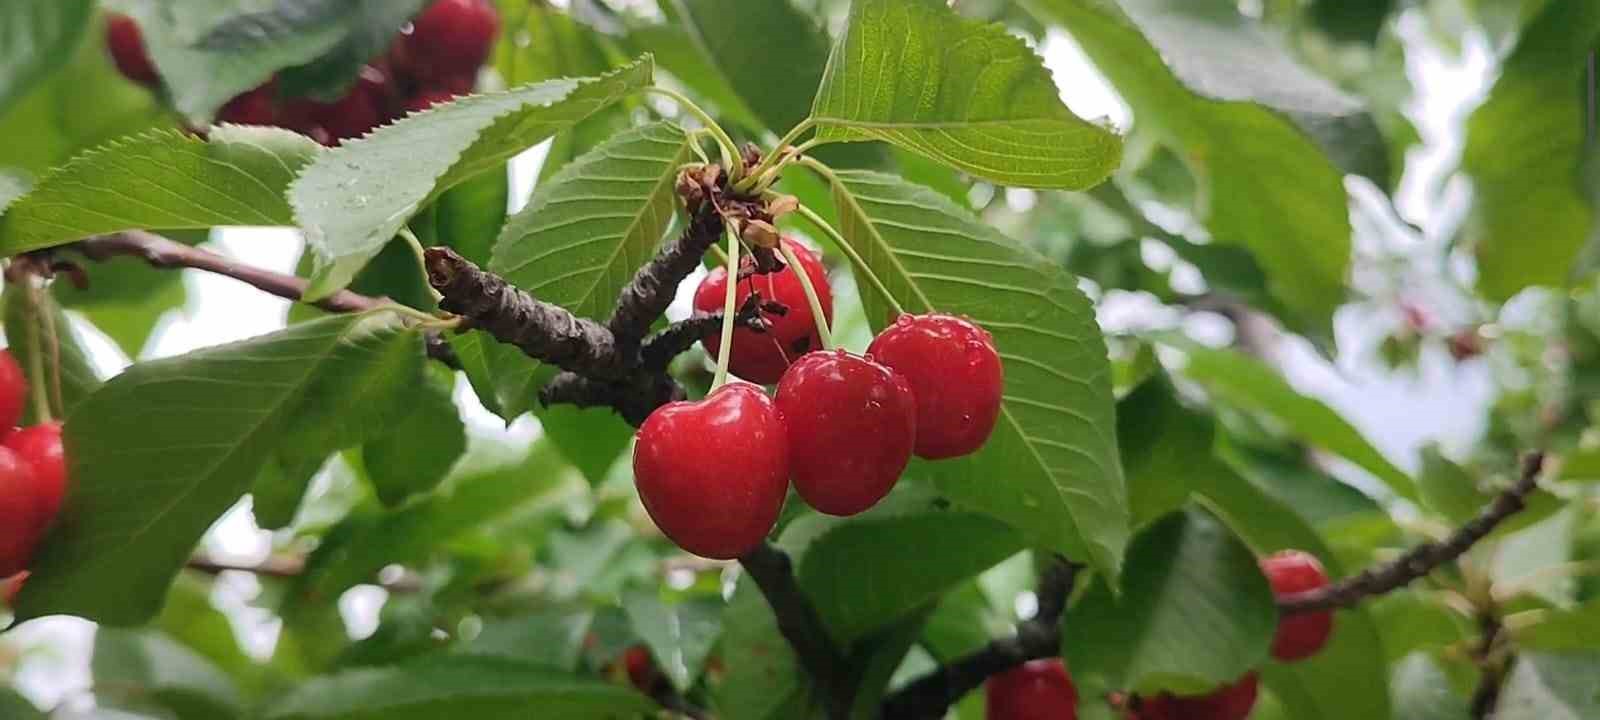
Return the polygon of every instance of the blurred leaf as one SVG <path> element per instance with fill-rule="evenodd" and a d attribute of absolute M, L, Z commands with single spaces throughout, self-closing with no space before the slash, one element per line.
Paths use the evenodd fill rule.
<path fill-rule="evenodd" d="M 1490 501 L 1490 496 L 1479 489 L 1475 479 L 1462 467 L 1442 455 L 1436 445 L 1427 445 L 1422 450 L 1422 467 L 1418 479 L 1419 490 L 1425 506 L 1441 515 L 1452 524 L 1459 525 L 1476 516 Z"/>
<path fill-rule="evenodd" d="M 1007 369 L 1000 421 L 984 449 L 963 459 L 912 465 L 912 474 L 928 473 L 954 502 L 1003 520 L 1024 532 L 1030 542 L 1090 563 L 1115 579 L 1128 533 L 1127 493 L 1114 443 L 1115 422 L 1106 349 L 1088 302 L 1069 274 L 982 223 L 941 195 L 874 172 L 840 172 L 832 193 L 842 215 L 840 230 L 864 265 L 853 266 L 873 330 L 881 330 L 891 319 L 886 291 L 908 312 L 940 312 L 967 315 L 992 334 Z"/>
<path fill-rule="evenodd" d="M 430 491 L 442 481 L 456 460 L 466 449 L 465 428 L 452 398 L 454 374 L 439 366 L 430 366 L 418 385 L 409 388 L 411 408 L 394 416 L 398 419 L 381 425 L 386 432 L 368 440 L 362 448 L 362 460 L 379 498 L 385 505 L 396 506 L 415 495 Z"/>
<path fill-rule="evenodd" d="M 41 291 L 36 295 L 41 313 L 39 317 L 30 317 L 26 286 L 9 282 L 4 289 L 4 326 L 8 348 L 28 379 L 30 388 L 49 393 L 50 404 L 66 418 L 101 385 L 100 378 L 82 344 L 78 331 L 49 294 Z M 48 313 L 49 320 L 54 326 L 57 344 L 53 353 L 48 342 L 40 342 L 46 338 L 43 313 Z M 51 369 L 53 360 L 58 359 L 61 407 L 56 407 L 53 389 L 57 376 Z M 24 423 L 35 423 L 39 420 L 31 401 L 24 403 Z M 32 356 L 36 350 L 42 354 L 39 361 L 45 377 L 34 376 Z"/>
<path fill-rule="evenodd" d="M 28 700 L 10 688 L 0 688 L 0 716 L 13 720 L 47 720 L 44 712 L 38 709 Z"/>
<path fill-rule="evenodd" d="M 546 435 L 568 461 L 581 471 L 592 487 L 598 487 L 632 441 L 634 430 L 613 411 L 608 408 L 581 409 L 571 405 L 558 405 L 541 409 L 538 414 Z"/>
<path fill-rule="evenodd" d="M 487 410 L 500 416 L 508 423 L 515 418 L 517 414 L 509 414 L 504 411 L 496 389 L 496 374 L 492 365 L 499 342 L 483 333 L 448 333 L 446 338 L 452 350 L 461 364 L 464 373 L 479 400 Z"/>
<path fill-rule="evenodd" d="M 1027 5 L 1066 28 L 1133 110 L 1139 122 L 1176 149 L 1207 190 L 1197 211 L 1217 241 L 1249 248 L 1266 272 L 1272 293 L 1289 308 L 1291 324 L 1324 338 L 1331 337 L 1331 315 L 1344 298 L 1351 243 L 1351 224 L 1341 172 L 1309 136 L 1281 113 L 1327 121 L 1361 116 L 1359 106 L 1328 83 L 1298 65 L 1258 28 L 1240 17 L 1234 3 L 1223 0 L 1129 0 L 1118 8 L 1103 0 L 1026 0 Z"/>
<path fill-rule="evenodd" d="M 760 129 L 766 126 L 732 87 L 730 78 L 725 75 L 722 67 L 716 65 L 694 40 L 689 29 L 680 24 L 652 24 L 630 29 L 626 38 L 628 43 L 642 52 L 649 52 L 654 55 L 660 67 L 707 101 L 708 109 L 721 119 L 752 130 Z"/>
<path fill-rule="evenodd" d="M 326 101 L 336 100 L 354 83 L 362 66 L 385 53 L 398 35 L 401 28 L 427 4 L 427 0 L 280 0 L 275 7 L 264 12 L 235 17 L 230 22 L 212 29 L 201 44 L 212 47 L 229 44 L 228 33 L 234 33 L 243 48 L 257 47 L 263 41 L 288 40 L 296 34 L 313 34 L 329 24 L 342 25 L 345 30 L 340 40 L 330 49 L 308 63 L 287 68 L 276 75 L 280 92 L 289 97 L 313 96 Z"/>
<path fill-rule="evenodd" d="M 1375 43 L 1381 27 L 1395 8 L 1395 0 L 1311 0 L 1309 11 L 1312 19 L 1321 30 L 1336 40 L 1350 42 Z"/>
<path fill-rule="evenodd" d="M 53 295 L 63 306 L 83 314 L 95 327 L 112 339 L 129 358 L 137 359 L 160 319 L 169 311 L 184 307 L 188 294 L 183 282 L 183 274 L 177 270 L 156 268 L 138 258 L 119 258 L 96 263 L 89 271 L 90 281 L 88 288 L 80 290 L 67 280 L 52 284 Z"/>
<path fill-rule="evenodd" d="M 509 188 L 509 174 L 487 172 L 449 190 L 439 197 L 434 206 L 434 221 L 435 243 L 451 247 L 468 259 L 481 265 L 489 263 L 493 246 L 506 219 Z"/>
<path fill-rule="evenodd" d="M 209 579 L 201 579 L 197 572 L 185 572 L 180 574 L 169 590 L 162 612 L 151 624 L 151 629 L 158 630 L 208 662 L 228 677 L 247 699 L 253 700 L 264 689 L 267 682 L 269 666 L 261 664 L 246 654 L 241 647 L 228 617 L 215 607 L 210 600 L 212 585 Z"/>
<path fill-rule="evenodd" d="M 1592 600 L 1588 603 L 1569 609 L 1553 609 L 1540 614 L 1535 624 L 1512 631 L 1519 648 L 1547 651 L 1585 650 L 1600 647 L 1600 600 Z"/>
<path fill-rule="evenodd" d="M 923 629 L 921 644 L 936 660 L 946 663 L 983 647 L 994 637 L 1009 629 L 992 607 L 977 582 L 968 582 L 946 593 L 938 602 L 937 608 L 930 615 Z"/>
<path fill-rule="evenodd" d="M 791 0 L 775 0 L 753 3 L 743 0 L 669 0 L 682 24 L 690 47 L 696 48 L 766 128 L 780 136 L 805 119 L 811 110 L 813 93 L 822 79 L 829 56 L 827 36 L 812 18 L 798 10 Z M 695 65 L 679 65 L 686 73 L 700 69 Z"/>
<path fill-rule="evenodd" d="M 464 656 L 430 657 L 392 667 L 350 670 L 306 681 L 264 712 L 263 720 L 430 720 L 443 717 L 470 717 L 479 720 L 519 720 L 529 717 L 530 708 L 536 708 L 539 716 L 597 720 L 636 716 L 650 712 L 652 705 L 645 697 L 617 685 L 502 659 Z"/>
<path fill-rule="evenodd" d="M 732 720 L 796 720 L 824 717 L 810 695 L 808 676 L 800 666 L 792 648 L 779 632 L 776 619 L 758 588 L 749 580 L 741 579 L 723 615 L 723 641 L 719 650 L 727 671 L 721 683 L 714 686 L 714 700 L 720 716 Z"/>
<path fill-rule="evenodd" d="M 1425 653 L 1413 653 L 1396 663 L 1391 674 L 1392 692 L 1394 697 L 1395 717 L 1410 720 L 1468 720 L 1470 709 L 1466 701 L 1451 688 L 1449 680 L 1439 663 L 1432 655 Z"/>
<path fill-rule="evenodd" d="M 1075 116 L 1059 98 L 1059 91 L 1043 62 L 1020 40 L 999 27 L 966 20 L 936 0 L 859 0 L 853 2 L 846 32 L 835 47 L 811 113 L 818 125 L 817 138 L 824 141 L 884 140 L 1000 184 L 1080 190 L 1105 180 L 1121 161 L 1121 138 L 1110 130 Z"/>
<path fill-rule="evenodd" d="M 623 594 L 622 604 L 633 628 L 648 646 L 657 664 L 680 692 L 685 692 L 694 685 L 703 671 L 706 659 L 722 631 L 721 619 L 724 603 L 720 600 L 690 598 L 674 603 L 666 603 L 654 592 L 636 590 Z"/>
<path fill-rule="evenodd" d="M 1103 582 L 1096 583 L 1063 619 L 1063 653 L 1075 676 L 1097 677 L 1110 687 L 1141 691 L 1170 690 L 1179 694 L 1200 694 L 1243 675 L 1264 662 L 1278 620 L 1273 597 L 1253 555 L 1228 529 L 1201 511 L 1171 514 L 1136 536 L 1129 548 L 1120 598 L 1115 598 Z"/>
<path fill-rule="evenodd" d="M 485 619 L 483 628 L 475 639 L 456 649 L 461 654 L 499 657 L 570 672 L 576 670 L 584 644 L 594 618 L 593 611 L 574 608 L 554 607 L 514 616 Z"/>
<path fill-rule="evenodd" d="M 173 130 L 153 131 L 118 141 L 83 154 L 39 179 L 31 192 L 14 202 L 0 219 L 0 254 L 8 255 L 59 245 L 91 236 L 129 230 L 209 228 L 217 226 L 274 226 L 294 224 L 283 193 L 296 171 L 318 153 L 318 145 L 301 135 L 275 128 L 217 126 L 206 142 Z"/>
<path fill-rule="evenodd" d="M 1581 720 L 1600 716 L 1600 652 L 1590 649 L 1581 652 L 1563 653 L 1532 652 L 1520 654 L 1502 692 L 1495 713 L 1495 720 Z"/>
<path fill-rule="evenodd" d="M 290 435 L 293 422 L 318 422 L 361 391 L 343 385 L 383 369 L 374 363 L 390 355 L 395 347 L 418 347 L 418 337 L 404 329 L 391 312 L 332 317 L 257 338 L 134 366 L 90 396 L 68 420 L 65 439 L 74 486 L 61 516 L 39 554 L 17 605 L 21 619 L 56 613 L 74 614 L 109 625 L 136 625 L 156 615 L 169 584 L 207 528 L 243 495 L 261 467 Z"/>
<path fill-rule="evenodd" d="M 12 103 L 71 57 L 73 50 L 89 26 L 94 4 L 91 0 L 12 0 L 0 7 L 0 32 L 5 40 L 0 43 L 0 115 Z"/>
<path fill-rule="evenodd" d="M 1525 594 L 1559 606 L 1570 605 L 1577 585 L 1570 574 L 1550 571 L 1573 560 L 1573 540 L 1580 509 L 1575 505 L 1568 505 L 1540 521 L 1508 535 L 1491 547 L 1492 557 L 1488 571 L 1497 595 L 1508 597 Z"/>
<path fill-rule="evenodd" d="M 157 631 L 102 628 L 96 632 L 92 670 L 96 686 L 117 688 L 117 692 L 147 697 L 174 711 L 181 720 L 212 720 L 241 716 L 244 705 L 237 688 L 228 677 L 204 658 Z"/>
<path fill-rule="evenodd" d="M 1588 0 L 1551 0 L 1533 23 L 1526 28 L 1485 101 L 1469 118 L 1461 168 L 1474 184 L 1472 215 L 1463 229 L 1463 240 L 1477 253 L 1478 290 L 1490 299 L 1502 302 L 1529 285 L 1567 286 L 1577 254 L 1594 231 L 1595 214 L 1583 185 L 1583 166 L 1594 153 L 1586 135 L 1585 63 L 1600 36 L 1600 5 Z M 1528 184 L 1527 178 L 1543 178 L 1542 182 Z"/>
<path fill-rule="evenodd" d="M 1169 381 L 1162 375 L 1141 384 L 1118 403 L 1117 412 L 1119 448 L 1129 487 L 1129 498 L 1134 527 L 1140 527 L 1183 506 L 1189 495 L 1188 478 L 1197 472 L 1204 472 L 1217 461 L 1211 457 L 1212 435 L 1210 423 L 1182 406 L 1177 400 Z"/>
<path fill-rule="evenodd" d="M 650 82 L 652 65 L 648 57 L 600 78 L 552 80 L 497 94 L 470 96 L 409 117 L 321 155 L 290 184 L 289 199 L 317 262 L 307 299 L 321 298 L 345 286 L 362 266 L 389 242 L 412 215 L 445 191 L 482 173 L 502 170 L 510 158 Z M 426 146 L 430 152 L 420 153 L 415 149 Z"/>

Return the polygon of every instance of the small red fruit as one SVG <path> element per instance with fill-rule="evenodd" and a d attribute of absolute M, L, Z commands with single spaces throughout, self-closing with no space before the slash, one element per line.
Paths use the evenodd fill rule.
<path fill-rule="evenodd" d="M 1277 660 L 1288 662 L 1304 659 L 1315 654 L 1325 646 L 1331 634 L 1333 622 L 1333 611 L 1321 611 L 1295 614 L 1281 617 L 1273 640 L 1272 653 Z M 1281 598 L 1321 588 L 1329 584 L 1329 579 L 1324 569 L 1315 556 L 1299 550 L 1284 550 L 1259 561 L 1276 597 Z"/>
<path fill-rule="evenodd" d="M 0 446 L 0 578 L 15 575 L 28 567 L 40 537 L 39 501 L 36 492 L 36 483 L 31 466 L 12 450 Z"/>
<path fill-rule="evenodd" d="M 0 438 L 20 423 L 28 390 L 26 378 L 21 368 L 9 350 L 0 350 Z"/>
<path fill-rule="evenodd" d="M 787 308 L 782 315 L 763 311 L 762 315 L 769 325 L 764 333 L 743 327 L 735 328 L 729 368 L 736 376 L 761 384 L 777 383 L 793 360 L 822 347 L 816 324 L 799 277 L 791 266 L 775 273 L 753 274 L 754 261 L 747 257 L 740 262 L 746 277 L 738 283 L 735 300 L 740 305 L 753 293 L 758 293 L 763 302 L 776 301 Z M 833 300 L 825 269 L 816 253 L 785 237 L 782 242 L 793 252 L 808 275 L 819 298 L 825 318 L 831 324 Z M 714 312 L 723 310 L 728 279 L 727 269 L 719 267 L 711 271 L 697 289 L 693 303 L 697 311 Z M 714 360 L 717 356 L 719 337 L 713 333 L 703 338 L 703 345 Z"/>
<path fill-rule="evenodd" d="M 1077 691 L 1062 661 L 1056 657 L 1031 661 L 1006 672 L 989 678 L 986 683 L 986 720 L 1074 720 L 1077 716 Z"/>
<path fill-rule="evenodd" d="M 133 82 L 149 87 L 153 87 L 159 84 L 159 76 L 154 66 L 144 43 L 141 30 L 131 17 L 121 14 L 110 14 L 108 18 L 106 30 L 106 42 L 113 60 L 120 73 Z"/>
<path fill-rule="evenodd" d="M 364 66 L 356 82 L 341 99 L 333 103 L 321 105 L 318 109 L 318 120 L 336 140 L 358 138 L 380 125 L 387 119 L 390 90 L 388 77 L 380 70 L 372 66 Z"/>
<path fill-rule="evenodd" d="M 62 425 L 58 422 L 49 422 L 21 429 L 6 438 L 3 444 L 32 468 L 33 492 L 37 505 L 37 533 L 42 536 L 59 512 L 66 493 L 67 483 L 67 469 L 62 440 Z"/>
<path fill-rule="evenodd" d="M 269 82 L 233 98 L 219 110 L 216 118 L 218 122 L 245 125 L 270 126 L 275 125 L 278 119 L 278 112 L 276 96 L 276 83 Z"/>
<path fill-rule="evenodd" d="M 648 694 L 654 691 L 661 678 L 648 649 L 641 645 L 634 645 L 625 650 L 622 657 L 623 665 L 630 682 L 636 689 Z"/>
<path fill-rule="evenodd" d="M 425 83 L 474 73 L 487 59 L 500 29 L 498 13 L 488 0 L 437 0 L 414 19 L 410 32 L 400 37 L 393 51 L 397 65 L 406 69 Z"/>
<path fill-rule="evenodd" d="M 945 314 L 903 315 L 874 339 L 866 354 L 907 377 L 918 405 L 916 455 L 929 459 L 940 459 L 967 455 L 984 446 L 998 419 L 1003 389 L 1003 366 L 990 334 L 969 320 Z"/>
<path fill-rule="evenodd" d="M 1257 698 L 1258 688 L 1258 675 L 1252 671 L 1235 684 L 1225 685 L 1205 696 L 1176 696 L 1166 693 L 1143 699 L 1135 717 L 1139 720 L 1245 720 L 1253 708 Z"/>
<path fill-rule="evenodd" d="M 782 422 L 773 403 L 758 386 L 737 383 L 723 386 L 699 402 L 672 402 L 654 411 L 639 430 L 633 460 L 637 487 L 645 508 L 662 532 L 684 550 L 710 559 L 734 559 L 759 546 L 777 521 L 788 487 L 789 451 Z"/>
<path fill-rule="evenodd" d="M 882 499 L 896 483 L 909 460 L 916 435 L 916 404 L 909 385 L 903 377 L 881 364 L 842 351 L 809 353 L 790 366 L 777 387 L 775 403 L 786 427 L 791 459 L 790 476 L 799 494 L 814 508 L 826 514 L 846 516 L 862 512 Z"/>

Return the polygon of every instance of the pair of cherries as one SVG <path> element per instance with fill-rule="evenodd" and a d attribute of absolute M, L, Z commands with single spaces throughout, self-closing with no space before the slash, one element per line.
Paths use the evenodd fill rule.
<path fill-rule="evenodd" d="M 41 540 L 59 513 L 67 489 L 67 471 L 59 423 L 49 422 L 22 428 L 17 427 L 28 391 L 27 382 L 19 365 L 9 352 L 0 350 L 0 427 L 7 430 L 0 437 L 0 579 L 20 575 L 26 571 Z M 3 583 L 9 596 L 20 587 L 20 578 Z"/>
<path fill-rule="evenodd" d="M 500 29 L 499 15 L 490 0 L 436 0 L 397 36 L 388 53 L 362 68 L 355 84 L 339 99 L 326 103 L 306 98 L 282 98 L 275 79 L 230 100 L 218 111 L 218 122 L 282 127 L 304 134 L 325 145 L 361 136 L 382 124 L 472 91 L 480 67 L 486 62 Z M 107 46 L 117 67 L 126 78 L 148 87 L 158 87 L 161 81 L 135 21 L 124 15 L 112 14 L 107 25 Z"/>
<path fill-rule="evenodd" d="M 986 720 L 1076 720 L 1078 694 L 1063 662 L 1055 657 L 1032 661 L 989 679 L 986 684 Z M 1205 695 L 1189 696 L 1161 693 L 1141 698 L 1124 712 L 1127 720 L 1245 720 L 1254 706 L 1258 690 L 1258 674 L 1252 671 L 1236 682 L 1226 684 Z M 1272 657 L 1283 662 L 1295 662 L 1312 656 L 1325 646 L 1332 632 L 1332 611 L 1296 614 L 1279 620 L 1272 647 Z M 1259 565 L 1278 599 L 1324 587 L 1330 582 L 1320 562 L 1307 552 L 1287 549 L 1262 559 Z"/>
<path fill-rule="evenodd" d="M 941 314 L 903 315 L 873 341 L 865 356 L 822 350 L 816 324 L 795 267 L 758 275 L 748 263 L 737 280 L 736 299 L 740 305 L 753 293 L 768 301 L 764 331 L 736 328 L 728 365 L 733 373 L 753 382 L 778 385 L 773 398 L 757 385 L 737 383 L 721 387 L 699 402 L 674 402 L 656 410 L 641 427 L 634 454 L 635 481 L 646 509 L 661 530 L 681 548 L 704 557 L 731 560 L 755 548 L 774 527 L 791 481 L 805 502 L 825 514 L 848 516 L 867 510 L 891 491 L 913 454 L 929 459 L 953 458 L 976 451 L 988 439 L 999 413 L 1003 367 L 989 334 L 966 319 Z M 824 268 L 815 252 L 783 238 L 812 284 L 824 315 L 830 321 L 832 301 Z M 706 311 L 721 307 L 730 279 L 721 267 L 708 276 L 696 293 L 696 309 Z M 707 336 L 703 343 L 715 357 L 717 340 Z"/>

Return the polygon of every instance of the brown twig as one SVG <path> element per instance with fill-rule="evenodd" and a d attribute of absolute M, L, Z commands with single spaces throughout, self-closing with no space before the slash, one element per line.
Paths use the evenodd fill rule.
<path fill-rule="evenodd" d="M 1502 522 L 1525 507 L 1527 497 L 1536 489 L 1538 477 L 1543 467 L 1543 453 L 1535 452 L 1525 457 L 1518 481 L 1497 496 L 1479 515 L 1456 530 L 1445 541 L 1423 543 L 1390 562 L 1371 567 L 1356 575 L 1316 590 L 1283 597 L 1277 602 L 1281 612 L 1291 614 L 1351 607 L 1365 598 L 1389 593 L 1427 575 L 1440 566 L 1457 559 Z"/>
<path fill-rule="evenodd" d="M 1510 659 L 1502 652 L 1504 637 L 1504 627 L 1497 612 L 1490 608 L 1482 613 L 1479 620 L 1482 634 L 1479 645 L 1474 651 L 1474 660 L 1480 665 L 1480 678 L 1471 700 L 1471 717 L 1475 720 L 1487 720 L 1492 717 L 1496 709 Z"/>

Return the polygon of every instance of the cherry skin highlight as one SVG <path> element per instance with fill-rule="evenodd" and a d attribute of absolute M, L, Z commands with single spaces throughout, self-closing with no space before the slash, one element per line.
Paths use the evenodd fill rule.
<path fill-rule="evenodd" d="M 28 390 L 26 378 L 20 366 L 9 350 L 0 350 L 0 436 L 3 436 L 20 423 Z"/>
<path fill-rule="evenodd" d="M 791 365 L 778 384 L 775 403 L 787 430 L 791 460 L 790 477 L 800 495 L 816 510 L 831 515 L 848 516 L 864 511 L 882 499 L 899 479 L 909 460 L 916 435 L 916 405 L 910 386 L 902 376 L 876 362 L 841 351 L 813 351 Z"/>
<path fill-rule="evenodd" d="M 761 275 L 748 274 L 754 267 L 754 261 L 746 256 L 740 260 L 747 276 L 736 287 L 736 302 L 739 306 L 753 293 L 758 293 L 763 302 L 776 301 L 788 309 L 781 315 L 763 310 L 762 317 L 771 325 L 764 333 L 740 326 L 735 329 L 729 366 L 732 373 L 751 382 L 769 384 L 778 382 L 791 362 L 811 351 L 822 349 L 820 336 L 800 279 L 791 266 L 778 272 Z M 781 241 L 794 253 L 811 280 L 820 302 L 826 320 L 831 324 L 833 302 L 825 268 L 816 254 L 797 242 L 785 238 Z M 702 312 L 719 312 L 723 310 L 728 279 L 727 269 L 719 267 L 711 271 L 698 287 L 694 299 L 695 310 Z M 701 340 L 713 360 L 718 356 L 720 336 L 713 332 Z"/>
<path fill-rule="evenodd" d="M 3 446 L 12 451 L 32 469 L 33 495 L 37 504 L 37 533 L 42 536 L 59 512 L 65 497 L 67 486 L 67 469 L 62 440 L 62 425 L 58 422 L 49 422 L 20 429 L 4 440 Z"/>
<path fill-rule="evenodd" d="M 27 569 L 40 537 L 39 501 L 36 492 L 36 484 L 31 466 L 11 449 L 0 447 L 0 577 L 9 577 Z"/>
<path fill-rule="evenodd" d="M 1317 611 L 1284 616 L 1279 621 L 1272 647 L 1273 657 L 1281 661 L 1290 662 L 1307 658 L 1319 652 L 1326 644 L 1331 634 L 1333 622 L 1333 611 Z M 1284 550 L 1261 560 L 1260 565 L 1276 596 L 1280 598 L 1322 588 L 1330 583 L 1324 568 L 1314 555 L 1298 550 Z"/>
<path fill-rule="evenodd" d="M 474 73 L 487 60 L 500 28 L 498 13 L 488 0 L 437 0 L 413 20 L 411 33 L 402 35 L 392 53 L 399 65 L 426 83 Z"/>
<path fill-rule="evenodd" d="M 639 429 L 633 460 L 637 488 L 647 512 L 667 537 L 687 552 L 713 559 L 734 559 L 756 548 L 774 527 L 788 489 L 789 452 L 783 424 L 771 399 L 758 386 L 736 383 L 719 388 L 703 400 L 672 402 L 654 411 Z"/>
<path fill-rule="evenodd" d="M 985 720 L 1076 720 L 1078 692 L 1060 658 L 1046 658 L 1031 661 L 1006 672 L 989 678 L 986 682 Z"/>
<path fill-rule="evenodd" d="M 129 16 L 121 14 L 110 14 L 107 21 L 106 34 L 107 47 L 117 68 L 122 75 L 133 82 L 149 87 L 153 87 L 159 84 L 159 76 L 143 41 L 142 32 L 135 21 Z"/>
<path fill-rule="evenodd" d="M 1257 698 L 1258 688 L 1258 675 L 1253 671 L 1236 683 L 1226 685 L 1205 696 L 1176 696 L 1166 693 L 1143 699 L 1138 712 L 1134 717 L 1138 720 L 1245 720 L 1253 708 Z"/>
<path fill-rule="evenodd" d="M 999 414 L 1003 385 L 1003 366 L 990 334 L 969 320 L 945 314 L 903 315 L 877 336 L 868 348 L 867 355 L 907 377 L 918 404 L 916 455 L 930 460 L 968 455 L 982 447 L 992 432 Z"/>

